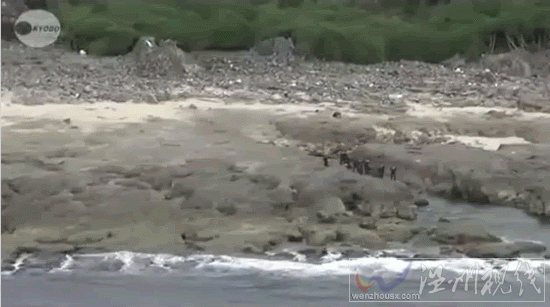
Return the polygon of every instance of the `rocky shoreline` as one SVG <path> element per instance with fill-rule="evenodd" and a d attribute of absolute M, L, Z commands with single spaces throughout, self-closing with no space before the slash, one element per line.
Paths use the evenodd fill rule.
<path fill-rule="evenodd" d="M 509 76 L 486 71 L 474 65 L 452 68 L 429 64 L 404 62 L 363 67 L 333 63 L 275 61 L 234 56 L 195 57 L 202 67 L 183 79 L 126 76 L 123 80 L 101 67 L 99 60 L 58 51 L 34 50 L 24 61 L 18 57 L 2 56 L 2 141 L 2 258 L 6 266 L 24 253 L 47 255 L 121 250 L 182 255 L 200 253 L 263 256 L 295 257 L 289 250 L 321 256 L 336 250 L 347 255 L 375 254 L 382 250 L 394 250 L 395 244 L 421 240 L 431 247 L 417 257 L 508 257 L 544 253 L 546 246 L 527 240 L 504 241 L 482 226 L 442 220 L 428 226 L 416 222 L 419 207 L 429 207 L 429 195 L 481 204 L 495 204 L 523 209 L 542 221 L 550 217 L 550 149 L 550 117 L 541 106 L 545 90 L 539 79 Z M 386 166 L 385 178 L 356 174 L 339 163 L 339 153 L 345 149 L 353 160 L 369 160 L 371 167 Z M 133 96 L 118 100 L 95 92 L 103 82 L 102 92 L 125 95 L 126 86 Z M 102 79 L 95 72 L 79 77 L 81 63 L 110 79 Z M 480 74 L 496 79 L 463 86 Z M 26 54 L 31 51 L 3 44 L 1 48 Z M 396 166 L 396 181 L 389 179 L 389 167 Z M 150 91 L 163 86 L 171 90 L 162 94 Z M 59 75 L 43 68 L 49 67 L 63 69 Z M 174 95 L 176 86 L 189 89 Z M 56 64 L 56 55 L 68 62 Z M 322 156 L 328 157 L 328 166 L 323 165 Z M 412 82 L 422 80 L 424 89 Z"/>

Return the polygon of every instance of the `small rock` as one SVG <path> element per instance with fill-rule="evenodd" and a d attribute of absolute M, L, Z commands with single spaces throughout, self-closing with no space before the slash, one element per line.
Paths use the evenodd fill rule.
<path fill-rule="evenodd" d="M 370 230 L 374 230 L 378 227 L 376 225 L 376 221 L 374 218 L 368 217 L 369 218 L 365 218 L 362 222 L 359 223 L 359 227 L 365 229 Z"/>
<path fill-rule="evenodd" d="M 414 220 L 416 219 L 418 214 L 417 207 L 416 205 L 410 205 L 412 206 L 402 207 L 398 208 L 397 213 L 397 217 L 407 220 Z"/>
<path fill-rule="evenodd" d="M 489 233 L 482 225 L 467 223 L 453 223 L 443 228 L 438 228 L 436 232 L 431 237 L 432 240 L 443 244 L 449 244 L 460 245 L 468 243 L 495 242 L 503 242 L 500 238 Z"/>
<path fill-rule="evenodd" d="M 442 217 L 441 216 L 438 220 L 438 222 L 446 223 L 450 223 L 450 220 L 446 218 Z"/>
<path fill-rule="evenodd" d="M 287 234 L 287 238 L 288 242 L 293 242 L 297 243 L 302 242 L 304 238 L 303 238 L 302 234 L 298 231 L 294 230 L 295 231 L 291 231 Z"/>
<path fill-rule="evenodd" d="M 337 214 L 343 214 L 346 212 L 346 208 L 343 202 L 339 197 L 331 196 L 329 197 L 325 197 L 318 201 L 317 203 L 317 207 L 321 209 L 327 216 L 329 216 Z"/>
<path fill-rule="evenodd" d="M 337 239 L 337 235 L 335 231 L 329 230 L 323 230 L 319 231 L 315 231 L 311 234 L 306 237 L 306 240 L 307 244 L 314 246 L 325 246 L 325 245 L 336 241 Z"/>
<path fill-rule="evenodd" d="M 98 231 L 86 231 L 75 234 L 67 238 L 67 242 L 71 244 L 83 244 L 99 242 L 105 238 L 107 234 L 106 232 L 97 230 Z"/>
<path fill-rule="evenodd" d="M 85 190 L 85 188 L 81 186 L 76 186 L 74 187 L 73 187 L 68 191 L 72 194 L 80 194 L 84 192 Z"/>
<path fill-rule="evenodd" d="M 436 231 L 437 233 L 438 228 L 437 226 L 433 226 L 429 228 L 426 232 L 427 235 L 431 235 L 435 233 Z"/>
<path fill-rule="evenodd" d="M 429 201 L 425 199 L 417 199 L 419 200 L 415 200 L 414 203 L 416 206 L 421 207 L 427 206 L 429 205 Z"/>
<path fill-rule="evenodd" d="M 190 109 L 195 110 L 197 109 L 197 106 L 193 104 L 191 104 L 187 107 Z"/>
<path fill-rule="evenodd" d="M 72 123 L 71 122 L 70 118 L 67 118 L 63 120 L 64 123 L 68 124 Z"/>
<path fill-rule="evenodd" d="M 181 183 L 175 183 L 170 191 L 165 194 L 165 199 L 168 200 L 175 198 L 181 197 L 185 197 L 187 199 L 191 198 L 194 192 L 194 189 L 185 185 Z"/>
<path fill-rule="evenodd" d="M 263 250 L 259 248 L 252 244 L 247 244 L 242 250 L 243 253 L 254 254 L 263 254 L 264 252 Z"/>
<path fill-rule="evenodd" d="M 143 99 L 146 103 L 151 104 L 158 104 L 159 102 L 156 96 L 150 93 L 143 95 Z"/>
<path fill-rule="evenodd" d="M 335 215 L 330 215 L 325 212 L 326 211 L 321 210 L 319 211 L 318 211 L 316 215 L 318 219 L 318 222 L 321 223 L 331 224 L 336 223 L 337 219 Z"/>
<path fill-rule="evenodd" d="M 147 190 L 152 189 L 150 185 L 144 182 L 131 178 L 120 178 L 112 181 L 113 184 L 122 186 L 130 188 L 135 188 L 141 190 Z"/>
<path fill-rule="evenodd" d="M 236 206 L 232 203 L 227 201 L 224 201 L 216 206 L 217 211 L 225 215 L 232 215 L 236 214 L 237 210 Z"/>
<path fill-rule="evenodd" d="M 341 112 L 337 111 L 333 113 L 332 116 L 334 118 L 341 119 L 342 117 L 342 116 Z"/>

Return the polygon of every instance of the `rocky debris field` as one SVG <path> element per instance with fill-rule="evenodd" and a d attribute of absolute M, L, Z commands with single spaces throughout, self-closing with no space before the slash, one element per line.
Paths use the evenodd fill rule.
<path fill-rule="evenodd" d="M 234 53 L 209 52 L 186 54 L 171 50 L 148 63 L 135 52 L 124 58 L 98 58 L 84 56 L 55 47 L 37 50 L 2 42 L 2 253 L 5 267 L 22 253 L 56 253 L 124 250 L 180 254 L 199 253 L 293 256 L 285 248 L 320 255 L 334 248 L 358 256 L 415 242 L 417 255 L 435 257 L 505 257 L 544 252 L 547 247 L 534 241 L 504 241 L 480 225 L 466 225 L 462 222 L 439 220 L 429 224 L 416 222 L 419 209 L 429 207 L 429 195 L 481 204 L 495 204 L 520 208 L 544 222 L 550 215 L 550 118 L 543 66 L 534 64 L 547 53 L 520 58 L 534 75 L 520 76 L 499 54 L 499 66 L 490 71 L 480 63 L 466 64 L 451 60 L 446 66 L 405 61 L 364 66 Z M 344 150 L 352 160 L 369 160 L 373 168 L 386 165 L 385 178 L 356 174 L 337 161 Z M 396 180 L 389 180 L 389 166 L 397 167 Z M 167 70 L 162 61 L 177 62 L 182 65 Z M 518 59 L 521 54 L 509 54 L 507 58 Z M 322 157 L 327 157 L 328 167 L 323 166 Z"/>
<path fill-rule="evenodd" d="M 370 113 L 404 111 L 404 101 L 416 102 L 428 98 L 442 106 L 516 106 L 517 101 L 524 102 L 524 107 L 548 113 L 548 87 L 550 71 L 550 51 L 542 51 L 535 55 L 518 52 L 484 57 L 480 63 L 467 64 L 459 58 L 451 59 L 444 65 L 405 61 L 364 66 L 350 64 L 307 61 L 295 56 L 262 56 L 249 52 L 223 53 L 211 51 L 188 54 L 179 54 L 163 61 L 149 57 L 142 47 L 123 57 L 101 58 L 82 56 L 59 46 L 33 50 L 16 43 L 2 41 L 2 90 L 14 91 L 16 102 L 26 104 L 63 103 L 89 103 L 105 100 L 118 102 L 141 101 L 152 103 L 192 96 L 218 97 L 239 100 L 251 100 L 269 103 L 316 103 L 330 101 L 348 105 L 360 112 Z M 166 53 L 172 55 L 179 51 L 172 51 Z M 180 69 L 165 69 L 174 66 Z"/>

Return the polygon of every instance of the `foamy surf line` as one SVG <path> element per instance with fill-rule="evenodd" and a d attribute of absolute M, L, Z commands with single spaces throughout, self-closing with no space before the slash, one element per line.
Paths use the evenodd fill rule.
<path fill-rule="evenodd" d="M 410 271 L 417 272 L 427 270 L 434 270 L 439 267 L 443 267 L 446 273 L 459 275 L 466 270 L 479 269 L 479 274 L 483 274 L 492 269 L 508 266 L 511 271 L 523 266 L 524 270 L 531 268 L 545 273 L 545 278 L 549 280 L 550 260 L 517 258 L 518 259 L 492 259 L 458 258 L 436 259 L 381 257 L 375 255 L 350 259 L 342 259 L 342 255 L 337 253 L 329 253 L 318 263 L 305 262 L 299 257 L 292 260 L 278 260 L 250 258 L 227 256 L 205 255 L 178 256 L 166 254 L 152 254 L 122 251 L 107 253 L 66 255 L 60 266 L 47 271 L 52 274 L 106 272 L 128 275 L 174 274 L 210 276 L 225 276 L 249 274 L 267 274 L 278 277 L 305 278 L 323 276 L 346 276 L 357 273 L 371 276 L 378 275 L 399 274 L 411 264 Z M 17 260 L 14 271 L 3 271 L 2 275 L 16 275 L 20 271 L 25 271 L 24 263 L 30 256 L 24 255 Z"/>

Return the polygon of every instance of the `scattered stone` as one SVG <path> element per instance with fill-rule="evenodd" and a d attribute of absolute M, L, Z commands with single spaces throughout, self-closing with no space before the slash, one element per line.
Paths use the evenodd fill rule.
<path fill-rule="evenodd" d="M 407 225 L 387 224 L 377 225 L 377 230 L 376 232 L 380 237 L 389 242 L 400 242 L 405 243 L 414 237 L 417 232 L 412 230 L 416 227 Z"/>
<path fill-rule="evenodd" d="M 460 245 L 468 243 L 477 242 L 499 242 L 503 241 L 500 238 L 489 233 L 483 226 L 474 224 L 464 223 L 451 223 L 448 227 L 442 228 L 438 228 L 432 236 L 431 239 L 439 243 L 445 244 Z"/>
<path fill-rule="evenodd" d="M 107 235 L 107 231 L 101 230 L 95 230 L 91 231 L 88 231 L 82 232 L 72 235 L 67 238 L 67 243 L 78 245 L 87 244 L 99 242 L 104 239 L 105 239 Z"/>
<path fill-rule="evenodd" d="M 260 248 L 259 248 L 252 244 L 247 244 L 242 250 L 243 253 L 252 254 L 263 254 L 264 252 L 265 251 Z"/>
<path fill-rule="evenodd" d="M 327 213 L 322 210 L 321 210 L 317 212 L 317 218 L 319 223 L 332 224 L 336 223 L 337 219 L 337 218 L 334 214 L 332 215 L 327 214 Z"/>
<path fill-rule="evenodd" d="M 398 207 L 396 216 L 403 219 L 408 220 L 415 220 L 417 217 L 418 213 L 417 206 L 415 205 L 410 205 L 412 206 L 402 207 L 404 206 Z"/>
<path fill-rule="evenodd" d="M 359 227 L 364 229 L 371 230 L 376 230 L 377 228 L 375 219 L 371 217 L 366 217 L 368 218 L 363 219 L 363 221 L 359 223 Z"/>
<path fill-rule="evenodd" d="M 298 243 L 302 242 L 304 238 L 303 238 L 302 234 L 298 231 L 294 230 L 295 231 L 289 231 L 291 232 L 287 233 L 287 238 L 288 242 Z"/>
<path fill-rule="evenodd" d="M 237 213 L 237 209 L 235 205 L 233 203 L 226 200 L 219 204 L 218 204 L 215 206 L 216 210 L 225 215 L 233 215 Z"/>
<path fill-rule="evenodd" d="M 165 194 L 165 200 L 169 200 L 174 198 L 183 197 L 186 199 L 188 199 L 192 197 L 195 190 L 195 189 L 188 186 L 182 183 L 174 183 L 171 190 Z"/>
<path fill-rule="evenodd" d="M 214 208 L 214 202 L 208 196 L 203 194 L 204 193 L 195 193 L 195 191 L 191 197 L 187 199 L 187 198 L 183 199 L 181 203 L 180 204 L 180 209 L 189 209 L 204 210 L 208 210 Z"/>
<path fill-rule="evenodd" d="M 129 178 L 117 178 L 112 181 L 113 184 L 118 185 L 129 188 L 135 188 L 141 190 L 147 190 L 152 189 L 150 185 L 144 182 L 135 179 Z"/>
<path fill-rule="evenodd" d="M 338 241 L 344 242 L 360 246 L 364 248 L 373 249 L 380 249 L 386 247 L 386 243 L 383 238 L 376 233 L 370 230 L 363 229 L 356 225 L 342 225 L 338 227 L 336 232 Z"/>
<path fill-rule="evenodd" d="M 471 244 L 465 247 L 464 250 L 467 256 L 479 258 L 508 258 L 519 257 L 523 253 L 537 253 L 539 254 L 547 250 L 544 245 L 533 242 L 523 241 L 519 241 L 517 242 L 495 242 L 476 244 Z"/>
<path fill-rule="evenodd" d="M 271 190 L 276 189 L 279 185 L 281 181 L 278 177 L 271 175 L 259 174 L 255 174 L 253 175 L 249 175 L 249 180 L 254 183 L 260 185 L 265 186 L 266 189 Z"/>
<path fill-rule="evenodd" d="M 429 201 L 425 199 L 418 199 L 414 201 L 414 204 L 419 207 L 424 207 L 429 205 Z"/>

